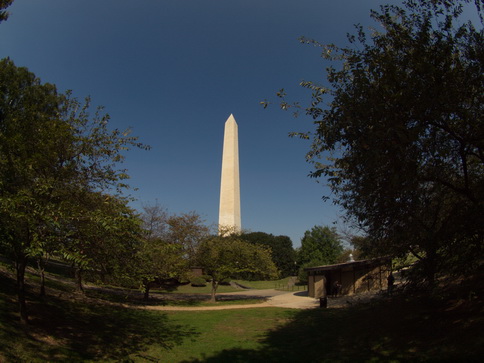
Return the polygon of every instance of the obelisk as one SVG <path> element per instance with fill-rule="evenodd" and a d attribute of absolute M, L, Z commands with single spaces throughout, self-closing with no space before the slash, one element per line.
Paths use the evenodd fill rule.
<path fill-rule="evenodd" d="M 238 139 L 238 126 L 232 114 L 231 114 L 225 123 L 223 149 L 221 180 L 219 217 L 219 234 L 230 233 L 236 233 L 241 231 L 240 191 L 239 168 Z"/>

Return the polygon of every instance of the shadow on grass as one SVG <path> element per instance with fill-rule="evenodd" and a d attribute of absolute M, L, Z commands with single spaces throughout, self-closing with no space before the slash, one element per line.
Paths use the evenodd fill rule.
<path fill-rule="evenodd" d="M 85 302 L 82 297 L 68 300 L 50 296 L 41 301 L 29 293 L 28 302 L 30 321 L 28 326 L 21 325 L 18 321 L 17 305 L 12 293 L 15 289 L 15 282 L 0 273 L 0 301 L 2 308 L 0 326 L 0 341 L 2 342 L 0 350 L 0 361 L 35 361 L 123 360 L 129 355 L 134 356 L 143 353 L 151 343 L 168 349 L 182 343 L 186 339 L 194 339 L 197 335 L 193 328 L 174 324 L 168 320 L 165 314 L 110 305 L 105 303 Z"/>
<path fill-rule="evenodd" d="M 266 334 L 261 340 L 262 348 L 256 350 L 240 349 L 223 350 L 217 355 L 194 360 L 190 362 L 298 362 L 302 361 L 313 362 L 369 361 L 373 362 L 386 361 L 472 361 L 480 362 L 484 354 L 484 337 L 482 333 L 483 315 L 482 303 L 449 305 L 445 304 L 435 305 L 435 301 L 426 301 L 401 298 L 395 298 L 342 309 L 312 309 L 299 311 L 290 322 Z"/>

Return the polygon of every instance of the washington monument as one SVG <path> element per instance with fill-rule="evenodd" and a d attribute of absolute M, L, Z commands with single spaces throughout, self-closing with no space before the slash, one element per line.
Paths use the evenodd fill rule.
<path fill-rule="evenodd" d="M 241 232 L 240 191 L 239 170 L 238 139 L 238 126 L 232 114 L 231 113 L 225 124 L 222 163 L 220 198 L 219 217 L 219 233 L 226 231 Z"/>

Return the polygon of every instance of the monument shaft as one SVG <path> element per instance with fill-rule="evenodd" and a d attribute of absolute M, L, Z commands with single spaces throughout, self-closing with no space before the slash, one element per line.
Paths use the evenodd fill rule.
<path fill-rule="evenodd" d="M 225 123 L 223 149 L 220 196 L 219 219 L 219 232 L 227 231 L 234 232 L 241 232 L 240 190 L 239 169 L 238 138 L 238 126 L 232 114 L 231 114 Z"/>

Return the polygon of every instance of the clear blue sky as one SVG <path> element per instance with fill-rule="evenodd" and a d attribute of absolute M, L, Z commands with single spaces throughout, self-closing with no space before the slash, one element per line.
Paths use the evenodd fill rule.
<path fill-rule="evenodd" d="M 217 223 L 223 130 L 225 120 L 232 112 L 239 126 L 242 221 L 243 229 L 289 236 L 297 248 L 305 231 L 315 225 L 332 225 L 342 213 L 330 202 L 323 202 L 321 197 L 328 192 L 323 179 L 319 183 L 307 177 L 312 166 L 304 161 L 309 142 L 288 138 L 289 131 L 311 130 L 311 120 L 302 116 L 297 119 L 275 107 L 264 110 L 258 103 L 265 98 L 272 98 L 277 89 L 284 88 L 296 99 L 308 100 L 309 95 L 297 85 L 302 79 L 323 82 L 325 66 L 317 48 L 301 44 L 296 40 L 302 35 L 326 43 L 346 44 L 346 32 L 352 32 L 354 23 L 370 24 L 368 11 L 384 1 L 267 0 L 14 0 L 9 20 L 0 24 L 0 58 L 8 56 L 19 66 L 27 67 L 45 82 L 56 84 L 61 91 L 72 89 L 76 97 L 92 96 L 94 105 L 103 105 L 112 118 L 112 126 L 121 129 L 132 126 L 133 134 L 152 147 L 151 151 L 133 151 L 128 153 L 125 165 L 131 177 L 130 184 L 139 190 L 131 193 L 138 201 L 132 205 L 139 209 L 142 203 L 154 203 L 156 199 L 172 213 L 196 211 L 210 224 Z"/>

